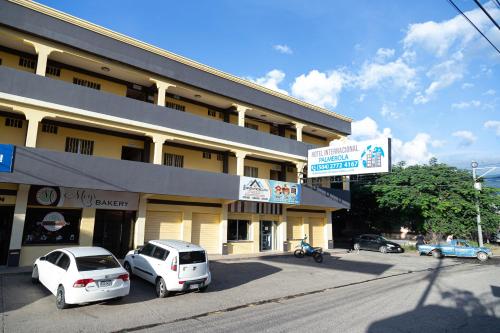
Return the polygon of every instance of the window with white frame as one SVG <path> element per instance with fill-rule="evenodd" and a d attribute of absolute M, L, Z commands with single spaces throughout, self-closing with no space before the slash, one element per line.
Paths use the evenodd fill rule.
<path fill-rule="evenodd" d="M 178 155 L 169 153 L 165 153 L 164 156 L 164 165 L 176 167 L 181 168 L 183 168 L 184 155 Z"/>
<path fill-rule="evenodd" d="M 87 155 L 93 155 L 94 141 L 90 140 L 81 139 L 77 138 L 67 137 L 66 140 L 65 151 L 68 152 Z"/>
<path fill-rule="evenodd" d="M 259 178 L 258 177 L 258 168 L 256 167 L 245 166 L 244 169 L 244 176 L 249 177 Z"/>

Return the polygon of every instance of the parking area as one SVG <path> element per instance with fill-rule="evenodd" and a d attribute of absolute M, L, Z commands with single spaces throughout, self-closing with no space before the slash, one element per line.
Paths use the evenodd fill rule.
<path fill-rule="evenodd" d="M 205 293 L 194 292 L 176 295 L 165 299 L 157 299 L 153 286 L 137 278 L 133 278 L 130 295 L 118 301 L 76 306 L 66 310 L 57 310 L 55 306 L 55 297 L 40 285 L 32 285 L 29 274 L 0 274 L 0 296 L 1 326 L 4 332 L 27 332 L 32 331 L 43 332 L 66 331 L 97 332 L 112 332 L 129 329 L 146 328 L 150 325 L 228 309 L 293 295 L 306 294 L 314 291 L 359 283 L 365 281 L 453 265 L 481 265 L 475 260 L 459 260 L 448 258 L 441 260 L 409 254 L 385 254 L 363 251 L 359 254 L 351 253 L 340 253 L 326 254 L 323 264 L 317 264 L 309 257 L 298 259 L 290 255 L 267 256 L 244 259 L 226 259 L 211 261 L 210 265 L 213 276 L 213 283 Z M 488 264 L 499 265 L 496 258 Z"/>

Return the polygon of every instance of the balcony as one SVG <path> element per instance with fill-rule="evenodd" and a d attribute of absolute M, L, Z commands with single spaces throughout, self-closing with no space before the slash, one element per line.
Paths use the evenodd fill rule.
<path fill-rule="evenodd" d="M 239 176 L 179 168 L 130 161 L 126 161 L 34 148 L 16 146 L 14 169 L 12 173 L 0 173 L 0 182 L 22 184 L 72 187 L 116 191 L 198 197 L 227 200 L 239 200 Z M 329 208 L 347 208 L 347 201 L 339 201 L 338 197 L 328 197 L 319 192 L 303 186 L 301 205 L 314 206 Z"/>
<path fill-rule="evenodd" d="M 4 93 L 51 103 L 120 118 L 124 120 L 136 121 L 155 126 L 160 126 L 175 131 L 182 131 L 188 135 L 205 136 L 208 141 L 212 138 L 223 140 L 229 144 L 240 144 L 303 157 L 307 157 L 307 150 L 313 146 L 301 142 L 215 120 L 131 99 L 53 79 L 5 67 L 0 67 L 0 93 Z"/>

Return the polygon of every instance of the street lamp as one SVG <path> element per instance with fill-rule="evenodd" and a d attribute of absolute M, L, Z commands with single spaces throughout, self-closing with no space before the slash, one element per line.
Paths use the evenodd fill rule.
<path fill-rule="evenodd" d="M 476 192 L 475 197 L 476 195 L 476 203 L 477 219 L 477 223 L 478 239 L 479 247 L 483 247 L 483 239 L 481 223 L 480 209 L 478 193 Z M 481 183 L 477 181 L 476 174 L 476 170 L 478 166 L 478 164 L 476 161 L 472 161 L 471 165 L 472 169 L 472 175 L 474 183 L 474 187 L 477 191 L 481 191 Z"/>

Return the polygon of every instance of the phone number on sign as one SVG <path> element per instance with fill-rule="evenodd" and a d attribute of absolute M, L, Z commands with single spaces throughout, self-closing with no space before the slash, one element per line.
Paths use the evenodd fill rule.
<path fill-rule="evenodd" d="M 319 171 L 332 170 L 337 169 L 354 168 L 358 167 L 360 161 L 356 160 L 350 160 L 352 161 L 347 161 L 334 163 L 316 164 L 315 164 L 311 166 L 311 170 L 315 172 Z"/>

